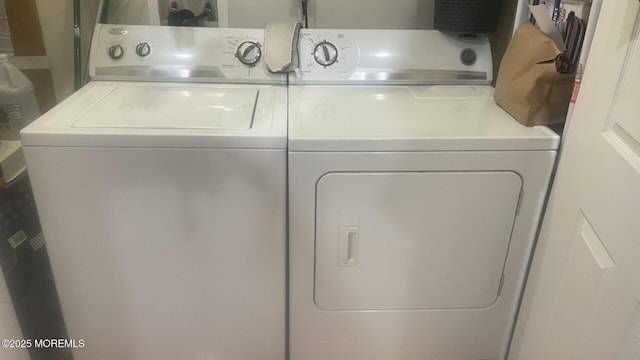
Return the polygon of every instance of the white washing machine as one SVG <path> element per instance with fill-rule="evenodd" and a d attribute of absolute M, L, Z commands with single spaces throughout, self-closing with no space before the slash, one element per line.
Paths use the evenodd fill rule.
<path fill-rule="evenodd" d="M 492 96 L 490 51 L 487 37 L 459 36 L 432 31 L 302 30 L 300 38 L 301 70 L 289 80 L 289 162 L 290 360 L 444 360 L 484 360 L 505 359 L 526 272 L 559 140 L 558 136 L 545 127 L 524 128 L 494 103 Z"/>
<path fill-rule="evenodd" d="M 101 25 L 96 28 L 91 50 L 90 75 L 94 80 L 22 131 L 24 152 L 51 260 L 51 264 L 69 337 L 85 344 L 72 350 L 75 360 L 206 359 L 260 359 L 281 360 L 285 358 L 286 274 L 286 154 L 287 115 L 286 76 L 269 73 L 261 60 L 264 31 L 258 30 Z"/>

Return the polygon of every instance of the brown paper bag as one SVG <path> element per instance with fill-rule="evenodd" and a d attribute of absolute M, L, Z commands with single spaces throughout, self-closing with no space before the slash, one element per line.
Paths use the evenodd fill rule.
<path fill-rule="evenodd" d="M 499 70 L 494 95 L 495 102 L 525 126 L 545 125 L 561 122 L 565 120 L 573 88 L 575 73 L 575 68 L 564 54 L 548 36 L 531 24 L 524 24 L 517 29 L 504 55 Z"/>

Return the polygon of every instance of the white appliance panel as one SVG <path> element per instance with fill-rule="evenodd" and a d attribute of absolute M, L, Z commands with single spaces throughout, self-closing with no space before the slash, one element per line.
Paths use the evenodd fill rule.
<path fill-rule="evenodd" d="M 431 150 L 549 150 L 558 148 L 559 137 L 546 127 L 526 127 L 518 123 L 496 104 L 493 98 L 493 88 L 486 86 L 462 85 L 406 86 L 340 86 L 306 85 L 290 87 L 289 128 L 289 148 L 294 151 L 408 151 Z"/>
<path fill-rule="evenodd" d="M 285 150 L 90 148 L 41 146 L 24 149 L 69 338 L 86 340 L 85 348 L 73 349 L 76 360 L 202 359 L 250 359 L 283 360 L 285 355 L 285 315 L 286 163 Z"/>
<path fill-rule="evenodd" d="M 298 72 L 289 75 L 289 84 L 404 84 L 490 84 L 493 78 L 492 60 L 488 37 L 484 34 L 468 37 L 432 30 L 363 30 L 301 29 L 299 41 L 300 64 Z M 474 56 L 472 63 L 463 61 L 465 54 Z"/>
<path fill-rule="evenodd" d="M 289 310 L 290 360 L 344 360 L 361 359 L 378 360 L 399 359 L 416 360 L 435 359 L 470 360 L 505 359 L 510 336 L 539 219 L 556 151 L 435 151 L 431 152 L 289 152 Z M 498 298 L 489 306 L 478 308 L 456 309 L 360 310 L 327 311 L 316 304 L 317 234 L 315 230 L 318 198 L 317 191 L 318 181 L 328 174 L 412 173 L 435 172 L 460 173 L 502 173 L 520 176 L 523 191 L 519 209 L 513 223 L 507 258 L 500 262 L 504 275 Z M 418 270 L 406 282 L 414 281 L 413 295 L 421 295 Z M 464 203 L 472 200 L 456 197 L 438 205 L 451 209 L 451 202 Z M 338 249 L 339 230 L 334 228 L 332 236 L 334 252 Z M 334 253 L 333 259 L 326 258 L 326 263 L 336 267 L 341 258 Z M 491 202 L 485 204 L 485 211 L 502 199 L 498 193 Z M 385 222 L 390 224 L 389 218 L 403 219 L 409 208 L 398 216 L 390 213 Z M 449 290 L 445 274 L 441 273 L 445 289 L 431 289 L 436 292 Z M 400 299 L 408 294 L 390 293 L 385 297 Z M 358 237 L 357 250 L 364 246 L 364 238 Z M 374 198 L 384 198 L 383 192 L 369 194 Z M 362 265 L 363 258 L 359 257 L 354 268 Z M 347 229 L 353 229 L 357 224 L 347 223 Z M 341 209 L 335 207 L 336 216 L 341 216 Z M 446 217 L 441 216 L 437 220 L 447 223 Z M 457 226 L 463 228 L 467 225 L 461 221 Z M 378 187 L 368 186 L 372 191 Z M 357 193 L 357 189 L 348 189 Z"/>
<path fill-rule="evenodd" d="M 23 146 L 81 146 L 156 147 L 174 148 L 185 147 L 210 148 L 287 148 L 287 91 L 286 87 L 265 85 L 169 83 L 92 81 L 21 131 Z"/>
<path fill-rule="evenodd" d="M 249 88 L 228 88 L 220 87 L 212 88 L 194 87 L 189 85 L 168 87 L 148 86 L 129 86 L 125 84 L 117 86 L 100 101 L 93 105 L 73 126 L 83 128 L 134 128 L 143 129 L 147 128 L 210 129 L 228 129 L 233 130 L 250 129 L 258 96 L 258 90 Z"/>
<path fill-rule="evenodd" d="M 134 25 L 98 24 L 94 30 L 89 61 L 89 75 L 92 80 L 102 80 L 182 82 L 233 83 L 286 85 L 287 75 L 271 73 L 264 62 L 264 29 L 203 28 L 197 27 L 141 26 Z M 249 65 L 239 60 L 239 48 L 245 41 L 254 45 L 251 60 L 257 61 Z M 142 47 L 147 52 L 142 55 L 138 54 Z"/>
<path fill-rule="evenodd" d="M 519 175 L 513 172 L 427 172 L 331 173 L 321 176 L 316 187 L 315 282 L 315 302 L 320 309 L 333 311 L 432 309 L 481 309 L 492 305 L 499 295 L 501 280 L 522 183 Z"/>

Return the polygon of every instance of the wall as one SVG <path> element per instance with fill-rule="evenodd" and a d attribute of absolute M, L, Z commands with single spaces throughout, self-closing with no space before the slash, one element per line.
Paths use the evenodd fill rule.
<path fill-rule="evenodd" d="M 49 62 L 56 98 L 58 103 L 75 91 L 74 87 L 73 8 L 73 0 L 36 0 L 37 8 L 47 55 Z M 99 0 L 81 0 L 81 33 L 83 69 L 86 69 L 90 42 L 94 27 Z M 87 71 L 83 70 L 83 75 Z"/>
<path fill-rule="evenodd" d="M 228 9 L 229 25 L 236 28 L 264 28 L 269 21 L 296 21 L 299 16 L 300 8 L 298 0 L 266 0 L 262 1 L 246 0 L 225 0 Z M 146 25 L 150 23 L 148 2 L 145 0 L 110 0 L 109 22 L 121 24 L 139 24 Z M 186 7 L 197 13 L 203 8 L 204 0 L 180 0 L 178 3 L 180 9 Z M 168 0 L 156 0 L 158 3 L 158 9 L 161 14 L 165 15 L 168 10 Z"/>
<path fill-rule="evenodd" d="M 243 28 L 265 28 L 267 23 L 271 21 L 289 21 L 294 22 L 300 19 L 301 9 L 299 0 L 264 0 L 260 1 L 250 0 L 228 0 L 229 14 L 229 23 L 230 27 Z"/>
<path fill-rule="evenodd" d="M 517 1 L 504 1 L 503 9 L 498 26 L 497 31 L 490 35 L 491 46 L 492 48 L 493 70 L 494 77 L 493 85 L 495 85 L 495 81 L 498 73 L 500 62 L 505 52 L 512 35 L 512 30 L 514 25 Z"/>
<path fill-rule="evenodd" d="M 108 23 L 125 24 L 132 24 L 149 25 L 148 5 L 146 0 L 110 0 L 109 4 Z"/>
<path fill-rule="evenodd" d="M 309 0 L 309 15 L 310 25 L 314 27 L 337 28 L 375 28 L 398 29 L 427 29 L 433 27 L 433 8 L 434 0 L 395 0 L 391 1 L 375 0 Z M 241 28 L 264 28 L 269 21 L 301 21 L 301 0 L 226 0 L 230 27 Z M 110 0 L 111 8 L 109 14 L 110 22 L 125 24 L 149 24 L 147 0 Z M 192 0 L 180 0 L 180 5 L 187 2 L 199 4 L 189 8 L 195 12 L 201 8 L 204 1 Z M 157 0 L 159 10 L 162 14 L 167 11 L 167 0 Z"/>

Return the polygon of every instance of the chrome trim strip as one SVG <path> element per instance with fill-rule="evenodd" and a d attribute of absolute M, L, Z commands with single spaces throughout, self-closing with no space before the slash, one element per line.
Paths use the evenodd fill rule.
<path fill-rule="evenodd" d="M 96 76 L 108 76 L 154 78 L 176 78 L 180 79 L 199 78 L 213 78 L 224 79 L 225 77 L 218 67 L 214 66 L 208 67 L 203 66 L 187 68 L 181 67 L 162 67 L 156 66 L 152 67 L 142 66 L 127 66 L 115 67 L 96 67 L 95 72 Z"/>
<path fill-rule="evenodd" d="M 353 73 L 349 80 L 368 81 L 396 81 L 400 80 L 423 81 L 431 81 L 435 80 L 439 81 L 456 80 L 487 80 L 488 72 L 478 71 L 444 70 L 401 69 L 388 69 L 360 68 Z"/>

